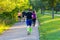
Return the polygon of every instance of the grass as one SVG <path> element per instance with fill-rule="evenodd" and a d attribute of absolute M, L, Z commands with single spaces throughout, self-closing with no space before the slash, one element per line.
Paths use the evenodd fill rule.
<path fill-rule="evenodd" d="M 45 15 L 46 13 L 51 14 L 53 12 L 51 10 L 45 10 Z M 60 11 L 58 11 L 57 14 L 60 14 Z M 56 13 L 56 11 L 54 11 L 55 15 Z"/>
<path fill-rule="evenodd" d="M 38 12 L 37 15 L 38 19 L 40 23 L 39 29 L 40 39 L 41 40 L 60 40 L 60 17 L 59 16 L 55 16 L 55 19 L 53 19 L 52 20 L 51 15 L 44 15 L 38 14 L 41 12 Z"/>

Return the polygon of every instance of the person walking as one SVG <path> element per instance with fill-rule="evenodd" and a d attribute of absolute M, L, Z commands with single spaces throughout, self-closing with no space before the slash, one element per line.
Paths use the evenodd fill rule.
<path fill-rule="evenodd" d="M 31 24 L 32 26 L 32 13 L 30 9 L 29 10 L 26 14 L 26 18 L 27 30 L 28 35 L 30 35 L 32 31 Z"/>
<path fill-rule="evenodd" d="M 22 13 L 22 18 L 23 22 L 25 22 L 26 12 L 24 10 Z"/>
<path fill-rule="evenodd" d="M 18 21 L 22 22 L 21 21 L 21 17 L 22 15 L 19 10 L 18 15 Z"/>
<path fill-rule="evenodd" d="M 36 12 L 34 10 L 32 13 L 32 19 L 33 27 L 35 27 L 36 21 Z"/>

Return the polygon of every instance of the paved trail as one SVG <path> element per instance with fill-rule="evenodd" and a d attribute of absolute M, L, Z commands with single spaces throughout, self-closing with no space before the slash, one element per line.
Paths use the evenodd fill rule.
<path fill-rule="evenodd" d="M 39 36 L 38 29 L 38 22 L 36 23 L 36 27 L 32 27 L 33 29 L 32 34 L 28 36 L 27 33 L 26 29 L 26 25 L 25 22 L 20 22 L 22 23 L 19 22 L 17 23 L 10 28 L 11 29 L 7 31 L 2 35 L 0 35 L 0 40 L 39 40 Z"/>

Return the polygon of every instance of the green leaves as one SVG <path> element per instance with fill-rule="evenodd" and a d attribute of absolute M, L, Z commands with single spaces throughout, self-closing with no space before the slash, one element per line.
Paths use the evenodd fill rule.
<path fill-rule="evenodd" d="M 29 1 L 27 0 L 0 0 L 0 13 L 3 12 L 1 13 L 6 12 L 10 12 L 16 8 L 16 7 L 21 10 L 29 8 Z"/>
<path fill-rule="evenodd" d="M 0 2 L 0 6 L 1 10 L 0 8 L 1 11 L 0 12 L 11 12 L 14 8 L 15 10 L 15 6 L 16 6 L 14 2 L 9 1 L 5 0 L 5 1 Z"/>
<path fill-rule="evenodd" d="M 16 3 L 17 8 L 19 8 L 21 10 L 25 10 L 25 9 L 29 8 L 29 1 L 27 0 L 18 0 Z"/>

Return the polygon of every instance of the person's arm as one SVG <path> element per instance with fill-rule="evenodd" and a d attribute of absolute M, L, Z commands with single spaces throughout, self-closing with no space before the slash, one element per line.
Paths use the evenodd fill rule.
<path fill-rule="evenodd" d="M 33 13 L 31 12 L 32 20 L 33 18 Z"/>
<path fill-rule="evenodd" d="M 32 17 L 33 19 L 33 15 L 32 13 Z"/>

